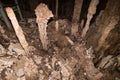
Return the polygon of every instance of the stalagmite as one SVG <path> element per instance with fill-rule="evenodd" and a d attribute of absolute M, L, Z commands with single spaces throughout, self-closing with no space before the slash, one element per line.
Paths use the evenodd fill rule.
<path fill-rule="evenodd" d="M 37 17 L 36 20 L 36 21 L 38 24 L 40 36 L 41 44 L 42 42 L 43 49 L 47 50 L 48 41 L 46 29 L 47 27 L 47 23 L 51 16 L 52 18 L 53 16 L 52 12 L 48 9 L 47 5 L 41 3 L 40 6 L 39 4 L 35 10 L 35 13 Z"/>
<path fill-rule="evenodd" d="M 7 9 L 6 7 L 6 11 L 9 18 L 10 19 L 16 34 L 20 42 L 26 53 L 29 53 L 28 44 L 23 33 L 22 29 L 19 25 L 15 15 L 12 8 L 8 7 Z"/>
<path fill-rule="evenodd" d="M 87 76 L 88 76 L 88 80 L 100 80 L 100 78 L 104 75 L 94 66 L 93 61 L 94 55 L 93 54 L 93 50 L 91 46 L 88 50 L 86 50 L 86 46 L 83 45 L 85 44 L 78 44 L 80 45 L 75 45 L 75 49 L 78 54 L 79 54 L 80 60 L 79 64 L 83 67 L 85 71 Z"/>
<path fill-rule="evenodd" d="M 80 25 L 81 29 L 83 29 L 85 20 L 83 19 L 82 18 Z"/>
<path fill-rule="evenodd" d="M 96 13 L 96 9 L 99 2 L 99 0 L 91 0 L 91 1 L 90 5 L 88 9 L 87 20 L 86 24 L 82 32 L 82 35 L 80 36 L 85 37 L 86 34 L 89 28 L 91 19 L 92 19 L 94 14 Z"/>
<path fill-rule="evenodd" d="M 73 13 L 72 26 L 71 31 L 72 35 L 75 35 L 78 31 L 78 27 L 79 25 L 78 24 L 80 17 L 81 10 L 82 6 L 83 0 L 75 0 L 74 12 Z"/>
<path fill-rule="evenodd" d="M 100 38 L 98 42 L 98 47 L 96 48 L 97 52 L 102 46 L 104 44 L 107 37 L 110 32 L 115 26 L 118 22 L 119 21 L 119 17 L 118 16 L 115 16 L 111 17 L 110 21 L 111 20 L 109 24 L 105 26 L 108 26 L 106 27 L 105 28 L 103 32 L 102 31 L 102 36 Z"/>
<path fill-rule="evenodd" d="M 58 20 L 58 7 L 59 3 L 58 5 L 58 0 L 56 0 L 56 18 L 55 27 L 57 32 L 59 29 L 59 24 L 57 18 Z"/>
<path fill-rule="evenodd" d="M 59 25 L 58 20 L 56 20 L 55 25 L 56 31 L 59 31 Z"/>

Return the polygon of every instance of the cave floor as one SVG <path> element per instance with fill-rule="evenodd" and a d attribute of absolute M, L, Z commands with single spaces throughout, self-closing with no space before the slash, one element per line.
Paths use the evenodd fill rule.
<path fill-rule="evenodd" d="M 39 34 L 37 25 L 34 18 L 30 18 L 32 19 L 26 19 L 20 22 L 19 23 L 23 30 L 25 36 L 29 45 L 30 52 L 29 57 L 25 55 L 24 49 L 22 47 L 18 40 L 14 31 L 10 31 L 4 28 L 6 26 L 1 24 L 0 29 L 0 76 L 0 80 L 120 80 L 120 72 L 119 72 L 111 67 L 104 69 L 98 68 L 94 66 L 93 58 L 97 58 L 95 57 L 94 56 L 93 51 L 91 48 L 87 49 L 86 48 L 84 41 L 83 42 L 78 34 L 76 38 L 72 36 L 71 37 L 70 29 L 67 27 L 70 27 L 71 22 L 65 19 L 61 20 L 59 20 L 59 32 L 55 31 L 55 21 L 50 22 L 47 29 L 48 35 L 49 44 L 48 46 L 48 50 L 44 50 L 42 49 L 42 45 L 39 38 Z"/>

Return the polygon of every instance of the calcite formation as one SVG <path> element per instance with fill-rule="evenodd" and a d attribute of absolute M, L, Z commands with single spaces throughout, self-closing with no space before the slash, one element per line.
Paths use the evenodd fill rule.
<path fill-rule="evenodd" d="M 112 20 L 108 23 L 107 28 L 106 26 L 102 33 L 102 35 L 99 40 L 98 43 L 98 48 L 97 46 L 96 50 L 99 50 L 105 42 L 105 41 L 111 30 L 115 28 L 115 24 L 116 26 L 119 20 L 119 17 L 117 16 L 113 16 L 109 19 Z M 109 46 L 108 45 L 108 47 L 109 47 Z"/>
<path fill-rule="evenodd" d="M 86 24 L 82 32 L 82 35 L 80 36 L 85 37 L 86 34 L 89 28 L 91 19 L 92 19 L 94 14 L 96 13 L 96 9 L 99 2 L 99 0 L 91 0 L 91 2 L 88 9 L 87 20 Z"/>
<path fill-rule="evenodd" d="M 42 3 L 40 5 L 39 4 L 35 10 L 35 12 L 37 19 L 36 17 L 36 21 L 38 24 L 39 31 L 40 35 L 40 39 L 44 50 L 47 50 L 48 42 L 49 44 L 48 40 L 46 28 L 47 28 L 47 23 L 51 16 L 52 18 L 53 16 L 52 12 L 48 9 L 47 5 L 46 5 Z"/>
<path fill-rule="evenodd" d="M 8 7 L 7 9 L 6 7 L 6 11 L 9 18 L 10 19 L 16 34 L 20 42 L 26 53 L 29 53 L 28 44 L 24 35 L 23 32 L 22 28 L 19 26 L 21 25 L 19 25 L 14 12 L 12 8 Z"/>
<path fill-rule="evenodd" d="M 74 9 L 72 21 L 72 26 L 71 31 L 72 35 L 74 35 L 75 36 L 78 31 L 79 24 L 78 24 L 80 17 L 82 6 L 84 0 L 75 0 L 75 4 L 74 2 L 75 6 L 74 4 Z"/>

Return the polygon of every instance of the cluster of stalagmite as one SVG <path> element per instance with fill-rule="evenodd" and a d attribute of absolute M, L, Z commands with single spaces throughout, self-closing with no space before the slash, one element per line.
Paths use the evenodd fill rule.
<path fill-rule="evenodd" d="M 82 35 L 80 36 L 85 37 L 86 34 L 89 28 L 91 19 L 92 19 L 94 14 L 96 13 L 96 9 L 99 2 L 99 0 L 91 0 L 90 4 L 88 9 L 87 20 L 86 24 L 82 32 Z"/>
<path fill-rule="evenodd" d="M 6 7 L 6 11 L 9 18 L 10 19 L 16 34 L 20 42 L 26 53 L 29 53 L 28 44 L 24 35 L 22 29 L 18 23 L 17 19 L 16 18 L 15 14 L 12 8 L 8 7 L 7 9 Z"/>
<path fill-rule="evenodd" d="M 35 13 L 37 17 L 36 20 L 37 23 L 39 28 L 40 38 L 43 48 L 43 49 L 47 50 L 48 40 L 46 28 L 47 28 L 47 23 L 51 16 L 52 18 L 53 16 L 52 12 L 48 9 L 47 5 L 41 3 L 40 6 L 39 4 L 35 10 Z"/>

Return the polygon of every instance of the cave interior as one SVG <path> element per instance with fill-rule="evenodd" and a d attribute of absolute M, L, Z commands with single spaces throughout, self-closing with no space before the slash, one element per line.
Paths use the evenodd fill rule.
<path fill-rule="evenodd" d="M 111 0 L 1 0 L 0 3 L 0 79 L 3 80 L 120 80 L 120 4 L 120 0 L 115 0 L 117 1 Z"/>

